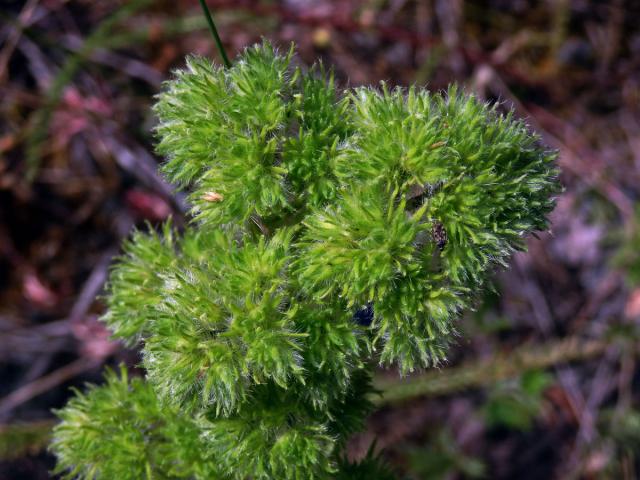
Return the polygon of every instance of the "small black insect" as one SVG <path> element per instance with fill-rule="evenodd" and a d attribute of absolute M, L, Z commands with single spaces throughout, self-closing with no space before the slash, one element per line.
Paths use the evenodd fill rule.
<path fill-rule="evenodd" d="M 446 246 L 448 239 L 446 231 L 442 223 L 435 221 L 432 228 L 432 235 L 435 242 L 439 250 L 443 251 Z"/>
<path fill-rule="evenodd" d="M 374 316 L 373 306 L 371 303 L 369 303 L 355 312 L 353 316 L 353 320 L 358 324 L 362 326 L 370 326 L 373 320 Z"/>

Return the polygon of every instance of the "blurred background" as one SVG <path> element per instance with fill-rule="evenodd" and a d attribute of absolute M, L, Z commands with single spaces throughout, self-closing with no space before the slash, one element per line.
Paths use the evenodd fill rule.
<path fill-rule="evenodd" d="M 475 311 L 459 321 L 460 334 L 444 367 L 400 380 L 391 372 L 380 372 L 375 382 L 387 392 L 364 432 L 352 440 L 348 451 L 355 459 L 364 455 L 373 441 L 400 474 L 412 479 L 559 479 L 640 478 L 640 370 L 636 353 L 640 344 L 640 114 L 640 0 L 284 0 L 208 0 L 230 55 L 265 36 L 285 49 L 295 41 L 302 61 L 310 64 L 317 58 L 334 67 L 342 86 L 367 84 L 424 85 L 437 91 L 455 80 L 482 98 L 516 110 L 559 154 L 564 189 L 552 218 L 552 230 L 529 240 L 529 252 L 515 255 L 508 271 L 498 271 Z M 112 259 L 133 227 L 153 228 L 169 216 L 184 219 L 185 202 L 158 176 L 151 132 L 153 98 L 172 69 L 183 65 L 184 54 L 194 52 L 219 59 L 196 0 L 1 0 L 0 5 L 0 479 L 48 479 L 55 460 L 46 451 L 54 410 L 64 405 L 74 387 L 101 380 L 102 366 L 125 362 L 134 368 L 139 354 L 109 341 L 109 334 L 97 320 L 103 310 L 100 295 Z"/>

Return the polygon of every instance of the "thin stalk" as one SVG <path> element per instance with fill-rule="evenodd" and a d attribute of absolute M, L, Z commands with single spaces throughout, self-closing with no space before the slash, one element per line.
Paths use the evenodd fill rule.
<path fill-rule="evenodd" d="M 34 455 L 45 449 L 51 438 L 51 433 L 53 428 L 57 422 L 54 420 L 43 420 L 30 423 L 0 424 L 0 461 L 10 461 L 28 455 Z"/>
<path fill-rule="evenodd" d="M 374 387 L 383 393 L 372 399 L 377 406 L 396 405 L 422 396 L 431 397 L 451 395 L 468 389 L 484 387 L 507 379 L 514 378 L 530 370 L 549 368 L 559 364 L 588 360 L 602 354 L 613 345 L 612 341 L 600 340 L 580 340 L 576 338 L 570 338 L 541 346 L 522 346 L 507 354 L 502 353 L 483 361 L 476 361 L 456 367 L 439 370 L 433 370 L 423 374 L 402 379 L 380 377 L 374 381 Z"/>
<path fill-rule="evenodd" d="M 223 62 L 226 68 L 231 68 L 231 63 L 228 58 L 214 22 L 205 0 L 199 0 L 210 30 L 213 36 L 220 54 L 223 60 Z"/>

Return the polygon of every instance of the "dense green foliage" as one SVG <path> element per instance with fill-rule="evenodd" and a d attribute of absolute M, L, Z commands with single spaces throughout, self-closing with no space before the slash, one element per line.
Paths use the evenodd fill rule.
<path fill-rule="evenodd" d="M 193 419 L 178 415 L 177 411 L 160 404 L 155 393 L 149 384 L 138 378 L 128 381 L 126 370 L 121 369 L 121 379 L 112 372 L 107 372 L 105 385 L 91 388 L 84 394 L 78 393 L 60 413 L 62 421 L 56 428 L 52 447 L 58 456 L 59 471 L 69 470 L 69 477 L 92 478 L 129 479 L 156 478 L 219 478 L 216 462 L 207 459 L 205 443 L 198 423 Z"/>
<path fill-rule="evenodd" d="M 63 421 L 56 429 L 53 449 L 59 460 L 59 470 L 81 478 L 359 479 L 391 477 L 385 466 L 372 454 L 356 464 L 344 460 L 344 445 L 370 412 L 372 364 L 397 364 L 403 373 L 439 363 L 455 330 L 452 321 L 460 310 L 470 305 L 494 265 L 504 264 L 509 253 L 522 248 L 524 234 L 544 228 L 557 188 L 553 158 L 522 123 L 453 88 L 441 95 L 417 89 L 362 88 L 341 92 L 320 65 L 306 72 L 292 66 L 292 52 L 282 56 L 267 43 L 247 49 L 229 70 L 218 67 L 203 58 L 192 57 L 160 95 L 157 102 L 159 151 L 168 158 L 162 169 L 167 178 L 188 192 L 194 222 L 180 234 L 168 223 L 160 234 L 135 233 L 111 276 L 106 322 L 117 337 L 134 346 L 141 341 L 146 380 L 109 377 L 107 383 L 73 399 L 59 414 Z"/>

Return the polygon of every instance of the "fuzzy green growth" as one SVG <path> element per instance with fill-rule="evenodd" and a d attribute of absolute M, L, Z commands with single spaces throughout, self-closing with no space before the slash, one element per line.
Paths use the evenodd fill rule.
<path fill-rule="evenodd" d="M 106 373 L 106 383 L 100 387 L 91 386 L 86 393 L 78 393 L 59 414 L 62 421 L 54 430 L 54 439 L 51 447 L 59 457 L 56 473 L 65 473 L 64 478 L 111 479 L 192 478 L 202 479 L 221 478 L 215 461 L 206 457 L 206 447 L 199 424 L 175 410 L 160 405 L 157 396 L 149 384 L 138 378 L 128 382 L 126 370 L 121 369 L 121 379 L 112 371 Z"/>
<path fill-rule="evenodd" d="M 217 67 L 204 58 L 191 57 L 157 99 L 159 151 L 167 157 L 163 174 L 188 192 L 194 222 L 179 236 L 168 223 L 160 234 L 135 234 L 110 278 L 109 313 L 103 318 L 117 337 L 133 345 L 141 341 L 146 381 L 109 378 L 105 385 L 75 399 L 62 411 L 52 450 L 59 456 L 59 470 L 83 478 L 357 479 L 390 477 L 389 471 L 373 453 L 357 464 L 344 461 L 344 445 L 371 412 L 371 374 L 374 362 L 398 365 L 402 374 L 443 360 L 457 313 L 470 305 L 495 265 L 504 265 L 512 251 L 523 248 L 525 234 L 545 228 L 557 189 L 554 154 L 545 150 L 523 123 L 453 88 L 441 95 L 416 88 L 339 91 L 321 65 L 306 72 L 292 66 L 293 52 L 283 55 L 266 43 L 247 49 L 228 70 Z M 188 447 L 173 448 L 176 432 L 185 432 Z"/>

